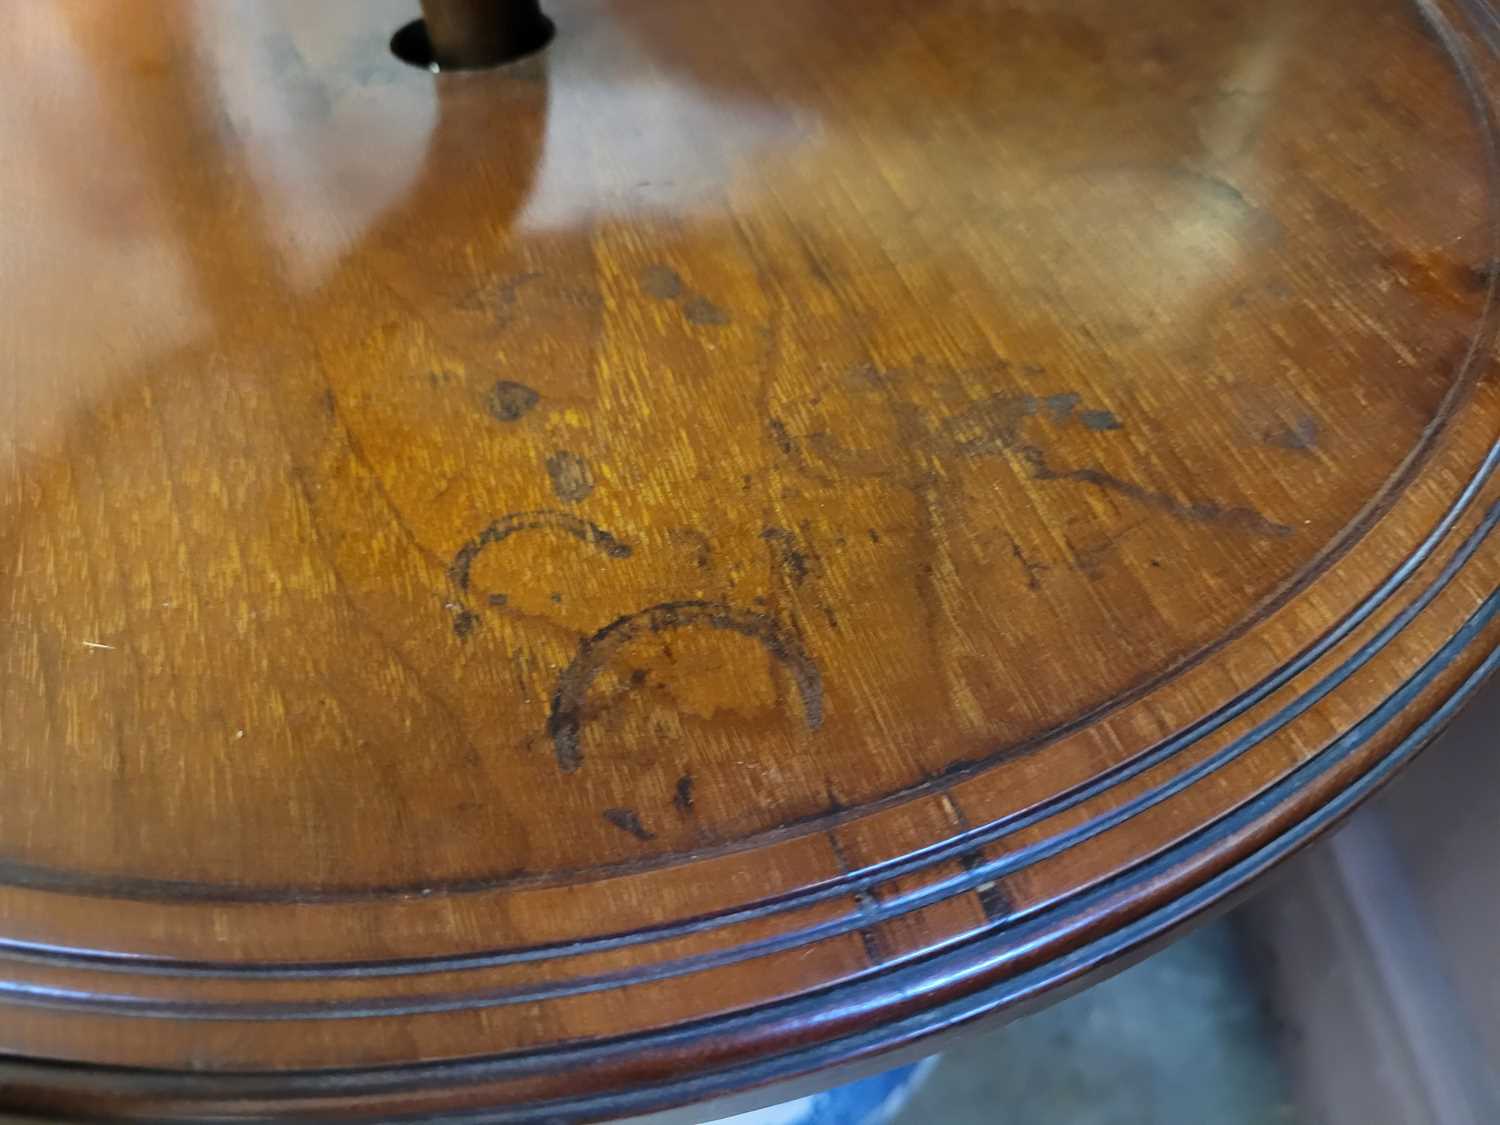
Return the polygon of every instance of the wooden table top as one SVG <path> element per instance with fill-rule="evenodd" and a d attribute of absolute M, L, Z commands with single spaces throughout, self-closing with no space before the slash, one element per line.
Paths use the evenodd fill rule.
<path fill-rule="evenodd" d="M 484 1115 L 484 1120 L 576 1120 L 695 1100 L 862 1058 L 1089 980 L 1240 889 L 1367 796 L 1438 731 L 1498 660 L 1500 394 L 1493 357 L 1496 279 L 1495 14 L 1479 0 L 1076 0 L 552 0 L 557 37 L 542 53 L 495 70 L 435 75 L 394 59 L 386 43 L 415 7 L 395 0 L 72 0 L 7 12 L 0 240 L 0 1103 L 18 1111 L 150 1117 Z"/>

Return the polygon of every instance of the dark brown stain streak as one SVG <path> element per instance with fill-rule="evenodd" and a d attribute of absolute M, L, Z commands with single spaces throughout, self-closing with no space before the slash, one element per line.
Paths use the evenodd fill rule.
<path fill-rule="evenodd" d="M 1294 528 L 1271 520 L 1248 507 L 1229 507 L 1208 501 L 1186 500 L 1142 486 L 1095 467 L 1058 468 L 1052 465 L 1044 449 L 1036 444 L 1022 444 L 1022 430 L 1044 410 L 1054 424 L 1075 420 L 1093 431 L 1110 431 L 1124 428 L 1114 414 L 1106 410 L 1079 410 L 1079 397 L 1071 393 L 1040 399 L 1030 395 L 996 394 L 973 405 L 942 423 L 942 437 L 958 452 L 967 455 L 1005 454 L 1020 458 L 1033 480 L 1085 484 L 1129 498 L 1184 522 L 1225 526 L 1264 536 L 1285 537 L 1294 534 Z"/>
<path fill-rule="evenodd" d="M 580 737 L 585 700 L 596 677 L 624 647 L 643 636 L 697 627 L 733 632 L 757 641 L 785 668 L 797 687 L 808 730 L 819 730 L 823 716 L 823 695 L 821 674 L 799 639 L 768 615 L 706 600 L 663 603 L 620 618 L 581 642 L 576 658 L 560 675 L 547 725 L 560 770 L 574 772 L 584 763 Z"/>
<path fill-rule="evenodd" d="M 487 548 L 521 532 L 548 530 L 560 531 L 597 548 L 611 558 L 627 558 L 633 554 L 633 549 L 605 530 L 594 524 L 567 513 L 552 509 L 503 515 L 457 551 L 449 568 L 449 576 L 462 591 L 469 591 L 473 563 Z"/>
<path fill-rule="evenodd" d="M 682 815 L 691 815 L 694 810 L 694 777 L 689 773 L 679 778 L 676 784 L 673 803 Z"/>
<path fill-rule="evenodd" d="M 623 808 L 610 808 L 603 811 L 602 817 L 613 826 L 643 842 L 654 840 L 657 835 L 644 826 L 635 810 Z"/>
<path fill-rule="evenodd" d="M 790 581 L 792 585 L 800 587 L 811 574 L 811 560 L 809 552 L 800 547 L 797 537 L 785 528 L 774 527 L 765 529 L 760 537 L 770 545 L 776 566 Z"/>
<path fill-rule="evenodd" d="M 1120 478 L 1096 468 L 1080 468 L 1058 469 L 1050 465 L 1044 452 L 1036 446 L 1023 446 L 1018 452 L 1028 467 L 1034 479 L 1044 481 L 1067 481 L 1085 484 L 1123 495 L 1184 522 L 1222 525 L 1272 537 L 1287 537 L 1294 533 L 1294 528 L 1270 520 L 1258 512 L 1246 507 L 1227 508 L 1216 503 L 1201 501 L 1186 502 Z"/>

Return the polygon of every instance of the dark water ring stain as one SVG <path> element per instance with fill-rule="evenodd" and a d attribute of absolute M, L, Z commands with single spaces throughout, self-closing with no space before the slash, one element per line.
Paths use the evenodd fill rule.
<path fill-rule="evenodd" d="M 469 590 L 473 563 L 487 548 L 521 532 L 548 530 L 560 531 L 597 548 L 611 558 L 628 558 L 634 549 L 597 525 L 565 512 L 550 509 L 503 515 L 457 551 L 449 568 L 449 576 L 462 591 Z"/>
<path fill-rule="evenodd" d="M 708 601 L 683 601 L 658 604 L 620 618 L 582 641 L 574 661 L 561 673 L 552 701 L 546 732 L 552 740 L 559 768 L 572 773 L 582 765 L 581 730 L 584 704 L 593 681 L 623 647 L 644 636 L 697 627 L 737 633 L 759 642 L 791 675 L 800 697 L 808 730 L 819 730 L 823 716 L 822 676 L 799 639 L 767 614 Z"/>

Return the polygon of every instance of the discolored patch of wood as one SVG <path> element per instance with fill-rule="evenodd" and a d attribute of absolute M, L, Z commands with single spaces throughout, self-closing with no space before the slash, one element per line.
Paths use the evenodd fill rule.
<path fill-rule="evenodd" d="M 548 455 L 545 464 L 555 497 L 565 502 L 576 503 L 588 498 L 594 490 L 595 484 L 592 472 L 586 460 L 577 454 L 564 450 L 559 450 Z"/>

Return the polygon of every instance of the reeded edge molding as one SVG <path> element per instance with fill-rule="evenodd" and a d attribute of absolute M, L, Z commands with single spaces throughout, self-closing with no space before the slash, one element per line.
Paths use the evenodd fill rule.
<path fill-rule="evenodd" d="M 743 1037 L 776 1025 L 816 1028 L 834 1005 L 843 1013 L 876 1013 L 893 998 L 975 984 L 958 998 L 854 1032 L 732 1066 L 698 1071 L 646 1087 L 534 1104 L 446 1114 L 442 1120 L 535 1123 L 624 1115 L 706 1100 L 731 1092 L 780 1082 L 906 1045 L 1016 1005 L 1061 984 L 1096 975 L 1228 897 L 1333 826 L 1388 781 L 1443 729 L 1500 666 L 1498 647 L 1400 743 L 1351 784 L 1282 834 L 1166 904 L 1041 966 L 993 982 L 984 979 L 999 969 L 1016 933 L 989 936 L 839 988 L 664 1031 L 480 1059 L 371 1068 L 267 1073 L 179 1071 L 42 1062 L 12 1057 L 0 1060 L 0 1080 L 16 1088 L 170 1099 L 156 1117 L 166 1120 L 195 1114 L 194 1101 L 222 1106 L 227 1099 L 254 1101 L 259 1111 L 303 1113 L 326 1101 L 400 1096 L 416 1090 L 451 1090 L 546 1073 L 583 1072 L 583 1068 L 637 1057 L 649 1051 L 679 1052 L 712 1033 Z M 1257 812 L 1273 811 L 1290 786 L 1333 769 L 1397 716 L 1432 681 L 1449 668 L 1500 615 L 1498 590 L 1410 681 L 1340 739 L 1251 802 Z M 1199 833 L 1076 900 L 1079 913 L 1120 893 L 1121 885 L 1167 869 L 1203 844 Z M 381 1111 L 381 1120 L 431 1120 L 431 1115 L 409 1116 Z M 1231 834 L 1234 827 L 1222 824 L 1205 830 L 1217 838 Z"/>
<path fill-rule="evenodd" d="M 425 1014 L 529 1003 L 643 984 L 731 965 L 838 937 L 932 906 L 1065 851 L 1123 823 L 1202 780 L 1246 754 L 1311 709 L 1379 655 L 1448 588 L 1500 525 L 1500 501 L 1494 502 L 1481 522 L 1426 589 L 1358 650 L 1296 700 L 1200 762 L 1147 791 L 1071 829 L 982 862 L 914 890 L 866 899 L 859 908 L 811 926 L 719 950 L 635 968 L 516 988 L 456 992 L 423 997 L 385 996 L 331 1004 L 320 1000 L 218 1003 L 148 999 L 126 995 L 0 981 L 0 1003 L 155 1018 L 199 1020 L 326 1020 Z M 1000 836 L 1032 823 L 1039 814 L 1029 813 L 1010 823 L 999 822 L 937 846 L 920 864 L 902 859 L 900 875 L 957 858 Z M 1073 891 L 1032 915 L 1036 920 L 1017 927 L 1027 916 L 1020 913 L 993 925 L 990 933 L 1011 934 L 1052 924 L 1070 902 L 1088 900 Z M 1241 804 L 1208 824 L 1242 828 L 1264 813 L 1264 794 Z M 1340 735 L 1331 746 L 1357 748 L 1390 720 L 1389 701 L 1372 714 L 1387 717 L 1367 732 L 1368 718 Z M 1500 610 L 1500 592 L 1496 592 L 1442 651 L 1472 630 L 1482 630 Z M 250 966 L 235 975 L 194 968 L 194 975 L 270 976 L 279 973 L 274 967 Z M 1397 693 L 1411 695 L 1433 679 L 1432 661 Z M 1299 767 L 1279 779 L 1267 792 L 1296 792 L 1287 785 L 1306 768 Z M 302 968 L 295 975 L 321 977 L 344 975 Z M 183 969 L 170 966 L 155 971 L 161 975 L 183 975 Z M 751 909 L 744 917 L 762 917 L 771 911 Z M 1311 760 L 1325 760 L 1326 748 Z"/>

